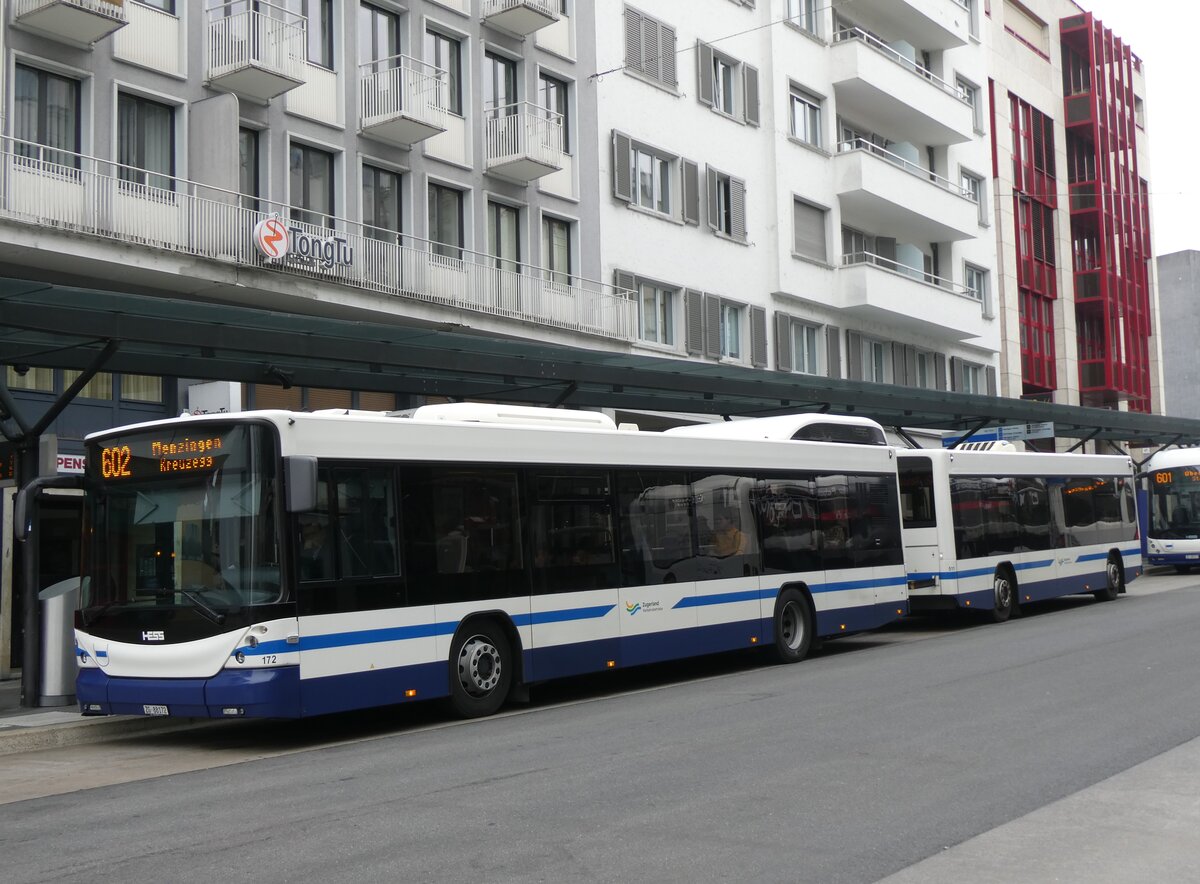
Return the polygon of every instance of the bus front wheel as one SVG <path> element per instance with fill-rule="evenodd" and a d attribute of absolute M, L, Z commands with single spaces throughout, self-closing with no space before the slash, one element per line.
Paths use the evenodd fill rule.
<path fill-rule="evenodd" d="M 1100 601 L 1111 601 L 1116 599 L 1123 589 L 1124 579 L 1121 563 L 1115 555 L 1110 554 L 1107 560 L 1105 578 L 1105 587 L 1092 593 L 1094 598 Z"/>
<path fill-rule="evenodd" d="M 994 578 L 994 606 L 991 611 L 992 620 L 997 623 L 1006 621 L 1010 618 L 1016 605 L 1016 589 L 1015 582 L 1006 568 L 1001 567 L 996 570 Z"/>
<path fill-rule="evenodd" d="M 500 627 L 489 621 L 464 629 L 452 646 L 450 658 L 450 700 L 454 711 L 464 718 L 481 717 L 493 714 L 503 705 L 511 689 L 513 673 L 512 657 L 509 642 Z"/>
<path fill-rule="evenodd" d="M 812 613 L 803 594 L 794 589 L 788 589 L 781 593 L 776 604 L 774 617 L 775 651 L 776 657 L 780 663 L 795 663 L 804 659 L 811 647 L 814 629 Z"/>

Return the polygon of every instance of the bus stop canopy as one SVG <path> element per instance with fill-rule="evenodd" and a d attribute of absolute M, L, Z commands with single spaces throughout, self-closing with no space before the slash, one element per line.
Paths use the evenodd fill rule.
<path fill-rule="evenodd" d="M 422 326 L 291 313 L 211 301 L 76 287 L 12 278 L 0 280 L 0 363 L 84 370 L 102 360 L 105 371 L 289 386 L 307 386 L 545 405 L 755 417 L 803 410 L 868 416 L 891 428 L 922 428 L 963 432 L 1005 425 L 1052 422 L 1057 437 L 1141 445 L 1200 443 L 1200 420 L 827 378 L 619 351 L 587 349 L 477 333 L 452 324 Z"/>

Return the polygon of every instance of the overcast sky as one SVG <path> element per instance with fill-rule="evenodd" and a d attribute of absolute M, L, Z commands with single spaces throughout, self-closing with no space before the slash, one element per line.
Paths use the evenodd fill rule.
<path fill-rule="evenodd" d="M 1156 256 L 1184 250 L 1200 250 L 1200 219 L 1196 218 L 1200 199 L 1200 116 L 1196 112 L 1195 90 L 1198 54 L 1195 36 L 1200 30 L 1200 0 L 1076 0 L 1077 4 L 1090 11 L 1143 60 L 1147 84 L 1146 122 L 1150 143 L 1150 167 L 1153 249 Z"/>

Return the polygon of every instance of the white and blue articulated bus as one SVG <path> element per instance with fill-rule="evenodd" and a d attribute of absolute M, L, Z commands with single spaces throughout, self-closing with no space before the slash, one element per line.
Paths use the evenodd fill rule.
<path fill-rule="evenodd" d="M 1147 565 L 1170 565 L 1182 573 L 1200 565 L 1200 448 L 1176 448 L 1157 451 L 1142 467 L 1146 479 L 1143 520 L 1144 553 Z"/>
<path fill-rule="evenodd" d="M 1115 599 L 1142 570 L 1133 463 L 1125 456 L 1017 452 L 1007 443 L 997 444 L 1002 450 L 900 450 L 899 469 L 910 602 L 914 611 L 942 608 L 982 609 L 998 622 L 1007 619 L 1022 603 L 1087 592 L 1101 600 Z"/>
<path fill-rule="evenodd" d="M 466 717 L 490 714 L 521 684 L 759 645 L 787 663 L 804 658 L 813 639 L 877 628 L 907 613 L 895 449 L 879 444 L 703 438 L 639 431 L 587 412 L 462 404 L 424 407 L 408 417 L 359 412 L 255 412 L 188 417 L 116 429 L 88 437 L 84 582 L 76 621 L 79 701 L 84 714 L 297 717 L 445 696 Z"/>

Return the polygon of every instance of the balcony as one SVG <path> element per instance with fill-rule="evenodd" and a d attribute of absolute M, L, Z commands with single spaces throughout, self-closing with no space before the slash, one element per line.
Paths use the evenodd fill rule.
<path fill-rule="evenodd" d="M 560 170 L 564 167 L 563 120 L 561 115 L 528 102 L 520 102 L 487 111 L 484 130 L 485 155 L 485 172 L 525 184 L 533 180 Z"/>
<path fill-rule="evenodd" d="M 927 49 L 945 50 L 966 45 L 970 35 L 970 13 L 964 0 L 853 0 L 853 13 L 858 23 L 868 30 Z"/>
<path fill-rule="evenodd" d="M 837 32 L 832 50 L 832 76 L 839 114 L 860 121 L 896 140 L 922 144 L 943 145 L 969 142 L 975 137 L 973 109 L 957 87 L 944 81 L 927 69 L 864 31 L 854 28 Z"/>
<path fill-rule="evenodd" d="M 912 242 L 946 242 L 972 239 L 979 235 L 979 204 L 961 187 L 893 153 L 861 139 L 839 143 L 835 161 L 835 183 L 844 224 L 865 230 L 888 231 Z"/>
<path fill-rule="evenodd" d="M 122 0 L 32 0 L 16 0 L 14 7 L 14 24 L 43 36 L 68 44 L 87 47 L 126 25 L 127 13 Z"/>
<path fill-rule="evenodd" d="M 522 37 L 555 23 L 559 20 L 559 0 L 482 0 L 482 20 L 486 25 L 497 27 L 516 35 Z"/>
<path fill-rule="evenodd" d="M 422 141 L 446 130 L 448 126 L 448 87 L 445 72 L 406 56 L 401 55 L 360 65 L 359 88 L 360 134 L 403 147 Z"/>
<path fill-rule="evenodd" d="M 962 286 L 869 252 L 861 252 L 843 256 L 835 281 L 838 302 L 845 310 L 866 321 L 880 323 L 919 334 L 963 340 L 981 336 L 984 330 L 981 302 Z"/>
<path fill-rule="evenodd" d="M 265 102 L 302 84 L 305 80 L 306 58 L 306 19 L 281 7 L 259 0 L 253 9 L 238 11 L 239 1 L 210 8 L 207 35 L 207 85 L 256 102 Z"/>
<path fill-rule="evenodd" d="M 291 220 L 297 209 L 257 199 L 258 209 L 247 208 L 241 194 L 28 142 L 0 140 L 0 223 L 26 225 L 43 235 L 62 237 L 61 261 L 70 262 L 72 244 L 89 237 L 155 249 L 243 268 L 248 300 L 252 298 L 256 268 L 351 288 L 366 296 L 366 308 L 396 314 L 408 303 L 410 314 L 444 316 L 447 309 L 461 323 L 462 311 L 502 318 L 536 329 L 552 328 L 627 343 L 637 341 L 637 305 L 632 292 L 572 275 L 531 266 L 338 218 L 329 219 L 329 226 Z M 276 215 L 288 232 L 286 252 L 269 260 L 255 243 L 256 224 Z M 298 307 L 305 295 L 292 295 Z M 521 334 L 538 335 L 527 327 Z"/>

